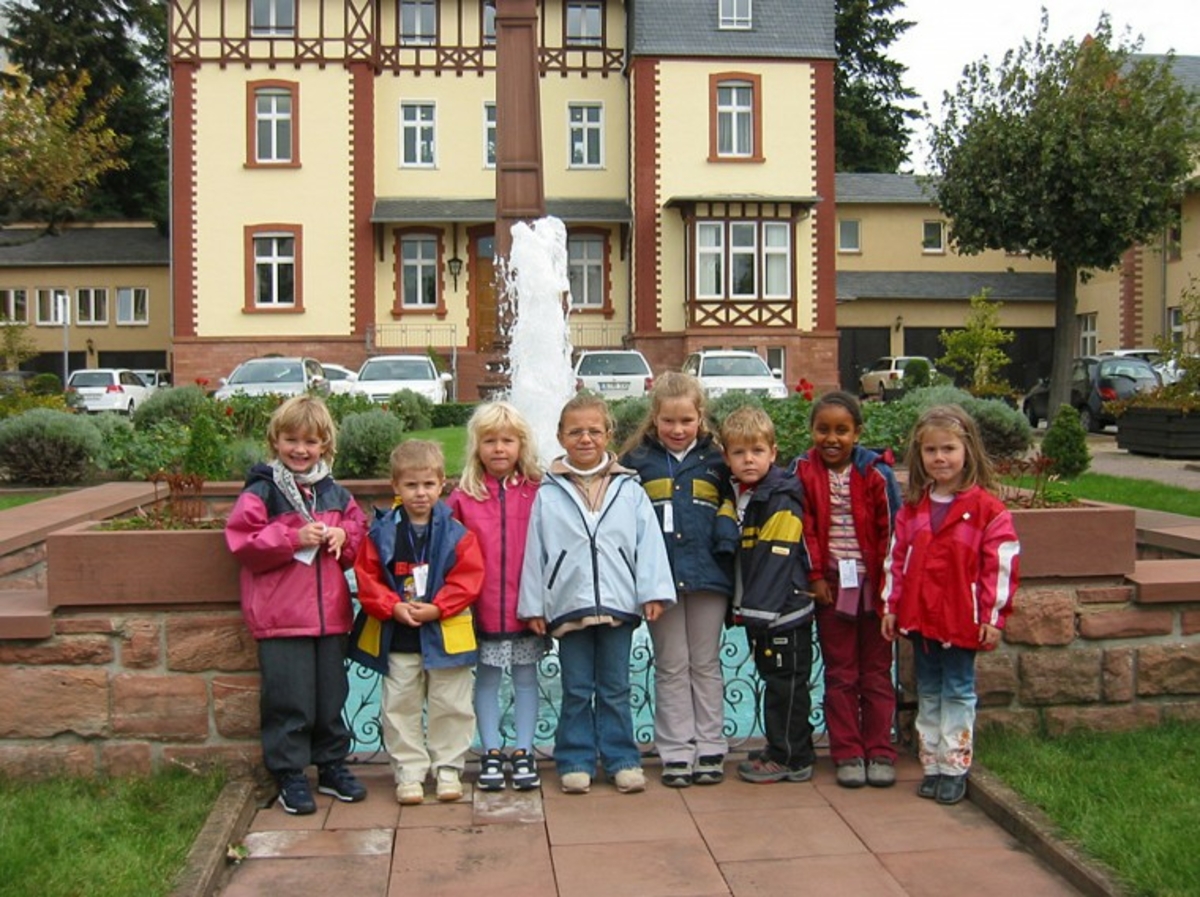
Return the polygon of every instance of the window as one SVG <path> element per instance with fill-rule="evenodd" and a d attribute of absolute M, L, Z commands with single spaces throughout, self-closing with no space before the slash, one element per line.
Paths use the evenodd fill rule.
<path fill-rule="evenodd" d="M 481 5 L 481 32 L 482 42 L 484 46 L 494 46 L 496 41 L 496 5 L 495 0 L 485 0 Z"/>
<path fill-rule="evenodd" d="M 568 252 L 568 277 L 571 296 L 571 307 L 578 309 L 595 309 L 603 307 L 605 303 L 605 239 L 599 235 L 568 236 L 567 246 Z"/>
<path fill-rule="evenodd" d="M 484 137 L 483 148 L 484 168 L 494 168 L 496 163 L 496 142 L 497 138 L 496 123 L 496 104 L 492 102 L 484 102 L 484 125 L 483 129 Z"/>
<path fill-rule="evenodd" d="M 26 289 L 0 289 L 0 315 L 6 322 L 23 323 L 28 321 L 27 293 Z"/>
<path fill-rule="evenodd" d="M 743 72 L 723 72 L 709 75 L 710 103 L 710 136 L 709 161 L 762 162 L 762 122 L 761 117 L 762 95 L 761 75 Z"/>
<path fill-rule="evenodd" d="M 719 29 L 750 29 L 752 24 L 751 11 L 751 0 L 719 0 Z"/>
<path fill-rule="evenodd" d="M 945 249 L 944 240 L 944 222 L 940 221 L 925 221 L 923 225 L 922 248 L 924 253 L 944 253 Z"/>
<path fill-rule="evenodd" d="M 77 288 L 76 293 L 76 322 L 80 325 L 107 325 L 107 290 L 103 288 Z"/>
<path fill-rule="evenodd" d="M 1179 306 L 1173 306 L 1167 308 L 1168 328 L 1168 333 L 1170 344 L 1174 347 L 1183 347 L 1185 339 L 1187 335 L 1185 331 L 1183 309 Z"/>
<path fill-rule="evenodd" d="M 573 168 L 594 168 L 601 167 L 603 163 L 602 151 L 603 143 L 603 107 L 599 104 L 569 104 L 569 166 Z"/>
<path fill-rule="evenodd" d="M 65 289 L 57 288 L 38 288 L 36 292 L 36 324 L 41 325 L 52 325 L 61 326 L 64 322 L 64 313 L 68 316 L 67 324 L 69 321 L 68 293 Z"/>
<path fill-rule="evenodd" d="M 786 372 L 786 351 L 784 347 L 769 347 L 766 348 L 766 358 L 767 366 L 773 371 Z"/>
<path fill-rule="evenodd" d="M 149 312 L 148 301 L 148 289 L 140 287 L 118 287 L 116 291 L 117 305 L 117 326 L 148 325 Z"/>
<path fill-rule="evenodd" d="M 250 36 L 291 36 L 295 31 L 295 7 L 294 0 L 250 0 Z"/>
<path fill-rule="evenodd" d="M 250 137 L 247 164 L 252 166 L 263 165 L 276 165 L 295 166 L 299 165 L 298 150 L 298 85 L 291 82 L 260 82 L 248 83 L 248 101 L 250 105 Z"/>
<path fill-rule="evenodd" d="M 401 303 L 404 308 L 431 309 L 438 305 L 438 240 L 431 236 L 405 236 L 400 239 L 401 257 Z"/>
<path fill-rule="evenodd" d="M 401 165 L 408 167 L 433 167 L 435 163 L 435 105 L 429 102 L 401 102 Z"/>
<path fill-rule="evenodd" d="M 576 46 L 603 46 L 603 0 L 567 0 L 565 15 L 565 27 L 564 44 Z"/>
<path fill-rule="evenodd" d="M 298 235 L 294 233 L 259 231 L 252 234 L 252 266 L 253 270 L 252 309 L 292 309 L 298 307 L 297 273 L 298 255 L 297 251 Z"/>
<path fill-rule="evenodd" d="M 754 220 L 698 222 L 696 226 L 696 297 L 702 300 L 788 298 L 792 296 L 791 228 L 788 223 Z"/>
<path fill-rule="evenodd" d="M 401 28 L 400 43 L 405 46 L 431 46 L 437 43 L 437 13 L 435 0 L 401 0 L 400 5 Z"/>
<path fill-rule="evenodd" d="M 1079 354 L 1083 356 L 1095 355 L 1097 351 L 1097 313 L 1091 313 L 1078 316 L 1079 328 Z"/>
<path fill-rule="evenodd" d="M 838 252 L 856 253 L 861 251 L 861 221 L 852 219 L 838 219 Z"/>

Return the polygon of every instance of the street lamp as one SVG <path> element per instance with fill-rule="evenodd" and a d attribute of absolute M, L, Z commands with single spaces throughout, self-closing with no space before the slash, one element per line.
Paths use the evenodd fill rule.
<path fill-rule="evenodd" d="M 69 313 L 68 294 L 61 290 L 56 293 L 56 301 L 62 326 L 63 336 L 63 373 L 62 382 L 65 389 L 69 373 Z"/>

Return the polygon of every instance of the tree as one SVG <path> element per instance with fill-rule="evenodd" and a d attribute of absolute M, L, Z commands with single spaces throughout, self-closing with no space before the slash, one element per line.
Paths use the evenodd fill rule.
<path fill-rule="evenodd" d="M 85 73 L 73 82 L 60 77 L 42 90 L 30 89 L 27 77 L 17 77 L 0 89 L 0 226 L 20 218 L 44 220 L 53 225 L 76 210 L 103 175 L 126 165 L 119 155 L 124 142 L 106 125 L 105 115 L 109 102 L 103 101 L 84 109 L 88 80 Z"/>
<path fill-rule="evenodd" d="M 888 49 L 914 22 L 889 18 L 896 9 L 904 6 L 903 0 L 837 0 L 835 35 L 838 62 L 835 75 L 835 163 L 838 171 L 865 172 L 895 172 L 908 158 L 909 121 L 919 117 L 916 111 L 901 108 L 896 103 L 915 98 L 916 94 L 901 82 L 906 67 L 884 55 Z"/>
<path fill-rule="evenodd" d="M 3 0 L 3 10 L 9 21 L 8 36 L 0 41 L 13 62 L 35 87 L 46 87 L 66 74 L 73 78 L 83 71 L 89 75 L 84 111 L 100 103 L 108 103 L 107 125 L 125 140 L 123 151 L 127 166 L 105 172 L 81 213 L 88 217 L 153 219 L 165 224 L 167 217 L 167 179 L 166 4 L 149 0 Z"/>
<path fill-rule="evenodd" d="M 1113 268 L 1127 249 L 1163 230 L 1193 164 L 1200 141 L 1200 106 L 1171 75 L 1172 58 L 1136 57 L 1142 43 L 1125 39 L 1114 47 L 1108 16 L 1101 15 L 1095 34 L 1078 44 L 1068 39 L 1055 48 L 1047 42 L 1048 18 L 1044 12 L 1037 39 L 1007 53 L 996 68 L 986 58 L 967 67 L 954 95 L 946 97 L 944 122 L 933 129 L 931 143 L 939 206 L 951 221 L 950 240 L 964 255 L 1000 249 L 1054 260 L 1056 320 L 1049 416 L 1068 398 L 1070 365 L 1077 344 L 1076 285 L 1082 271 Z"/>
<path fill-rule="evenodd" d="M 23 322 L 14 322 L 0 316 L 0 370 L 16 371 L 22 362 L 39 354 L 40 350 L 30 334 L 30 324 Z"/>
<path fill-rule="evenodd" d="M 1011 361 L 1002 347 L 1013 341 L 1015 333 L 999 328 L 999 312 L 1003 303 L 990 301 L 987 288 L 970 299 L 970 310 L 963 328 L 939 333 L 939 340 L 945 349 L 945 354 L 937 360 L 937 366 L 959 372 L 970 381 L 970 389 L 973 394 L 981 396 L 1010 391 L 1010 387 L 998 372 Z"/>

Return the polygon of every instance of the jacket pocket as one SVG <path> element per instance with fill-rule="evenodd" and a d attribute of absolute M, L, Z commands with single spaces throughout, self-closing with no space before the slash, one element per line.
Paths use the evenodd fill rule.
<path fill-rule="evenodd" d="M 625 552 L 624 547 L 617 550 L 626 567 L 632 582 L 637 583 L 637 577 L 635 569 L 631 560 Z"/>
<path fill-rule="evenodd" d="M 453 616 L 440 620 L 444 651 L 449 655 L 465 653 L 476 650 L 477 646 L 472 617 L 469 609 Z"/>
<path fill-rule="evenodd" d="M 553 588 L 558 574 L 562 565 L 566 558 L 568 552 L 561 551 L 553 566 L 549 579 L 546 585 L 547 590 Z"/>

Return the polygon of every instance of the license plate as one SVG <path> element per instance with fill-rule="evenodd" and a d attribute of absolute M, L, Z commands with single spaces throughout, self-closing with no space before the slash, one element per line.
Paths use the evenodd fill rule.
<path fill-rule="evenodd" d="M 599 385 L 601 391 L 625 391 L 629 389 L 629 384 L 625 382 L 601 382 Z"/>

